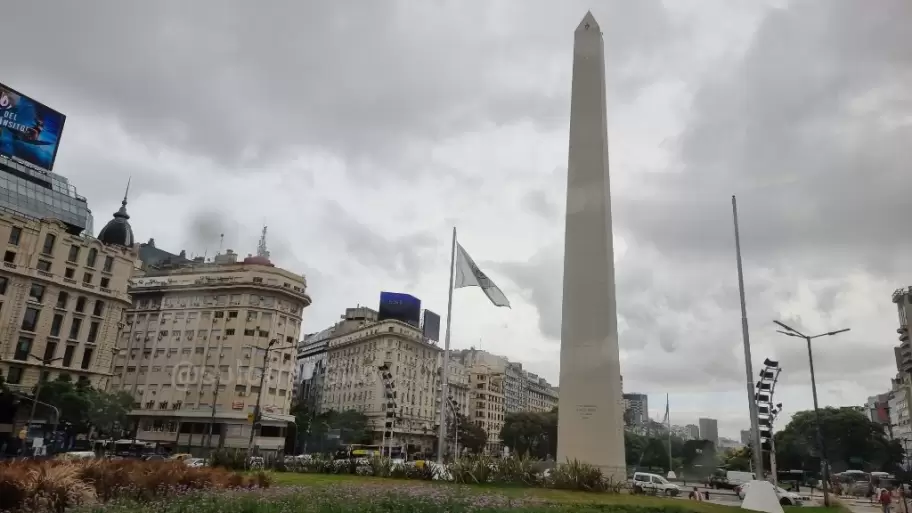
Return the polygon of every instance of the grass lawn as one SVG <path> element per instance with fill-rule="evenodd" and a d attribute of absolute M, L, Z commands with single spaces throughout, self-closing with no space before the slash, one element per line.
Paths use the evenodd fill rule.
<path fill-rule="evenodd" d="M 363 476 L 299 473 L 273 473 L 277 486 L 309 486 L 313 487 L 362 484 L 373 486 L 395 483 L 407 484 L 411 486 L 424 486 L 430 489 L 439 488 L 455 489 L 467 494 L 494 494 L 516 498 L 536 498 L 550 502 L 564 504 L 579 504 L 635 506 L 662 508 L 666 505 L 700 513 L 731 513 L 743 511 L 739 507 L 718 505 L 713 503 L 690 501 L 677 499 L 630 495 L 626 493 L 618 494 L 596 493 L 548 489 L 498 486 L 492 485 L 459 485 L 448 483 L 367 477 Z"/>

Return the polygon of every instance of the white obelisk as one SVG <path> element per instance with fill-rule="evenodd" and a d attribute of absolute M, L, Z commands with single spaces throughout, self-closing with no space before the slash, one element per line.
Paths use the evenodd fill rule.
<path fill-rule="evenodd" d="M 606 476 L 619 480 L 626 479 L 626 468 L 623 425 L 623 406 L 620 397 L 620 370 L 617 325 L 607 136 L 606 91 L 604 45 L 599 26 L 589 11 L 575 31 L 570 124 L 561 344 L 560 390 L 557 461 L 576 460 L 601 467 Z"/>

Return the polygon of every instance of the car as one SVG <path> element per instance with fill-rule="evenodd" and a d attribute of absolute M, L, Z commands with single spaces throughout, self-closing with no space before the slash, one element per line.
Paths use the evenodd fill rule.
<path fill-rule="evenodd" d="M 207 466 L 206 460 L 202 458 L 187 458 L 182 460 L 188 467 L 195 468 L 203 467 Z"/>
<path fill-rule="evenodd" d="M 656 474 L 640 472 L 635 472 L 633 476 L 632 483 L 635 493 L 649 493 L 657 495 L 665 495 L 673 497 L 679 495 L 681 491 L 678 485 L 670 482 L 660 475 Z"/>
<path fill-rule="evenodd" d="M 776 486 L 774 488 L 779 499 L 780 504 L 784 506 L 800 506 L 802 503 L 802 497 L 795 493 L 783 489 L 783 488 Z M 744 500 L 747 490 L 752 483 L 748 482 L 737 487 L 736 491 L 740 500 Z"/>

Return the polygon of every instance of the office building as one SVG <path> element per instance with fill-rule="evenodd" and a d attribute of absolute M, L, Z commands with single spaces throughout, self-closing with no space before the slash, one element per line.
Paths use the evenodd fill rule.
<path fill-rule="evenodd" d="M 558 404 L 558 389 L 554 387 L 545 379 L 536 374 L 523 369 L 523 365 L 518 362 L 512 362 L 505 357 L 493 354 L 486 351 L 471 348 L 463 350 L 458 350 L 451 353 L 453 358 L 460 362 L 468 369 L 481 366 L 503 374 L 504 412 L 509 413 L 529 411 L 534 412 L 551 412 Z"/>
<path fill-rule="evenodd" d="M 700 433 L 698 425 L 689 424 L 683 427 L 687 437 L 686 440 L 696 440 L 700 439 Z"/>
<path fill-rule="evenodd" d="M 129 416 L 137 422 L 136 439 L 170 445 L 174 451 L 207 454 L 211 448 L 247 448 L 251 434 L 251 421 L 258 398 L 261 402 L 261 422 L 255 432 L 254 447 L 261 451 L 275 451 L 284 448 L 286 424 L 294 419 L 288 414 L 294 390 L 295 355 L 304 309 L 311 304 L 304 276 L 273 266 L 265 249 L 265 229 L 258 254 L 238 261 L 238 255 L 230 250 L 207 262 L 200 258 L 190 260 L 147 245 L 142 253 L 148 258 L 129 284 L 133 302 L 118 347 L 111 387 L 132 392 L 136 402 Z"/>
<path fill-rule="evenodd" d="M 438 373 L 441 349 L 427 340 L 418 327 L 395 319 L 377 320 L 379 312 L 365 307 L 349 308 L 328 339 L 326 369 L 320 406 L 321 411 L 337 411 L 356 410 L 365 414 L 372 429 L 373 443 L 378 444 L 385 441 L 393 455 L 402 454 L 432 453 L 435 448 L 438 405 Z M 384 424 L 388 412 L 393 420 L 392 439 L 384 439 Z M 385 396 L 386 384 L 391 384 L 395 393 L 394 399 L 388 402 Z M 392 379 L 387 383 L 379 369 L 385 365 Z"/>
<path fill-rule="evenodd" d="M 66 375 L 74 381 L 85 381 L 97 388 L 105 388 L 111 375 L 112 353 L 124 311 L 130 305 L 127 285 L 137 253 L 132 245 L 112 243 L 72 233 L 70 227 L 56 219 L 35 219 L 24 214 L 1 211 L 0 216 L 0 238 L 6 245 L 0 275 L 0 324 L 6 327 L 0 336 L 0 369 L 7 383 L 29 393 L 38 379 L 53 380 Z"/>
<path fill-rule="evenodd" d="M 740 430 L 740 443 L 745 446 L 751 445 L 751 429 L 745 430 Z"/>
<path fill-rule="evenodd" d="M 649 419 L 648 408 L 648 395 L 639 393 L 623 393 L 625 417 L 625 424 L 629 426 L 641 426 L 646 424 Z"/>
<path fill-rule="evenodd" d="M 41 219 L 52 218 L 60 221 L 64 224 L 66 233 L 77 235 L 87 231 L 86 235 L 93 235 L 88 229 L 91 224 L 91 213 L 88 208 L 86 198 L 78 194 L 75 186 L 71 185 L 66 177 L 47 171 L 41 171 L 13 160 L 0 157 L 0 209 L 19 213 L 32 218 Z"/>
<path fill-rule="evenodd" d="M 717 419 L 705 418 L 700 418 L 698 421 L 699 426 L 700 438 L 704 440 L 710 440 L 715 446 L 719 447 L 718 424 Z"/>
<path fill-rule="evenodd" d="M 504 424 L 505 406 L 504 371 L 500 369 L 491 367 L 478 363 L 468 369 L 471 407 L 470 405 L 471 420 L 485 431 L 487 438 L 486 452 L 490 454 L 498 454 L 502 449 L 500 434 Z"/>

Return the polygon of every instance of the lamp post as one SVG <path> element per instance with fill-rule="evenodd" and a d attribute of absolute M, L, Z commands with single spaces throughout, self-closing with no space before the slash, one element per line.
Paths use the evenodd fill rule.
<path fill-rule="evenodd" d="M 805 340 L 807 345 L 815 418 L 817 443 L 821 455 L 823 486 L 824 504 L 827 508 L 830 504 L 828 488 L 829 484 L 829 471 L 825 443 L 822 433 L 820 419 L 814 367 L 811 340 L 826 336 L 831 336 L 850 331 L 850 328 L 847 328 L 811 336 L 806 335 L 777 320 L 772 321 L 784 330 L 777 330 L 778 333 L 792 337 L 801 338 Z"/>
<path fill-rule="evenodd" d="M 264 385 L 268 362 L 268 355 L 274 349 L 278 350 L 294 348 L 293 346 L 274 348 L 273 346 L 277 343 L 277 339 L 271 339 L 264 350 L 263 367 L 261 374 L 257 396 L 257 399 L 254 411 L 254 416 L 248 444 L 248 457 L 254 449 L 254 439 L 257 425 L 261 420 L 261 406 L 262 390 Z M 264 349 L 254 346 L 250 346 L 259 349 Z"/>
<path fill-rule="evenodd" d="M 35 392 L 32 398 L 32 405 L 28 421 L 26 433 L 30 433 L 32 424 L 35 416 L 37 405 L 40 403 L 39 398 L 44 379 L 43 381 L 41 374 L 39 376 Z M 41 373 L 45 368 L 55 361 L 58 361 L 64 359 L 61 357 L 55 358 L 39 357 L 33 354 L 29 353 L 28 356 L 41 362 L 39 373 Z"/>

